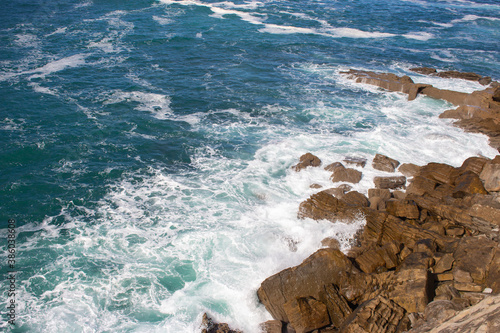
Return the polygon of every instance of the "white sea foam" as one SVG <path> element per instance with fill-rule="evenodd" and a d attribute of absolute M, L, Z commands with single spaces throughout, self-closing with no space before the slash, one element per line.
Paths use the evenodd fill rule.
<path fill-rule="evenodd" d="M 168 114 L 170 114 L 172 110 L 170 108 L 170 97 L 160 94 L 142 92 L 138 91 L 130 92 L 119 91 L 115 91 L 103 101 L 103 105 L 125 102 L 129 103 L 130 102 L 139 104 L 133 108 L 140 111 L 144 111 L 152 113 L 155 118 L 160 119 L 169 119 Z"/>
<path fill-rule="evenodd" d="M 37 35 L 29 33 L 24 33 L 26 34 L 18 34 L 15 36 L 16 38 L 14 41 L 15 44 L 20 47 L 33 48 L 38 47 L 40 43 L 40 41 Z"/>
<path fill-rule="evenodd" d="M 474 15 L 465 15 L 465 16 L 459 19 L 452 20 L 451 23 L 472 22 L 471 21 L 481 20 L 500 21 L 500 18 L 492 17 L 486 17 Z"/>
<path fill-rule="evenodd" d="M 45 76 L 64 70 L 68 68 L 72 68 L 81 66 L 85 64 L 85 58 L 88 56 L 84 54 L 78 54 L 71 56 L 60 59 L 50 62 L 43 66 L 39 68 L 29 71 L 22 72 L 17 75 L 26 74 L 34 74 L 29 77 L 30 80 L 36 78 L 45 78 Z"/>
<path fill-rule="evenodd" d="M 434 36 L 432 33 L 424 32 L 411 32 L 403 35 L 405 38 L 418 40 L 425 41 L 426 41 L 435 37 Z"/>

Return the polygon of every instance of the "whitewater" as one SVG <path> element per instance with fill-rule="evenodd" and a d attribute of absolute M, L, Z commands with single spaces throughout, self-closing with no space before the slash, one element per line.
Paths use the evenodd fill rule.
<path fill-rule="evenodd" d="M 0 16 L 0 286 L 1 330 L 8 332 L 198 332 L 203 312 L 244 332 L 259 332 L 259 323 L 272 319 L 258 300 L 255 292 L 265 278 L 300 262 L 321 247 L 322 239 L 334 236 L 347 251 L 354 233 L 365 224 L 362 219 L 351 224 L 297 219 L 298 205 L 318 190 L 310 187 L 311 183 L 333 188 L 329 172 L 317 167 L 295 172 L 291 168 L 306 151 L 320 157 L 325 165 L 349 157 L 372 159 L 378 152 L 404 163 L 444 162 L 458 167 L 468 156 L 496 156 L 485 135 L 467 133 L 453 126 L 451 120 L 437 118 L 453 105 L 421 96 L 410 103 L 404 95 L 349 81 L 340 73 L 351 68 L 408 75 L 416 82 L 466 92 L 484 89 L 478 82 L 427 77 L 408 70 L 421 66 L 477 73 L 500 81 L 500 4 L 494 0 L 424 0 L 286 1 L 135 0 L 131 1 L 91 0 L 26 1 L 14 0 L 4 4 Z M 16 324 L 7 323 L 8 220 L 16 220 Z M 366 194 L 378 172 L 368 163 L 363 170 L 363 178 L 353 189 Z"/>

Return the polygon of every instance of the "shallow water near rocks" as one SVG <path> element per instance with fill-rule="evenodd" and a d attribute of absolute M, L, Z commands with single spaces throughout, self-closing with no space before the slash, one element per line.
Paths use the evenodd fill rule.
<path fill-rule="evenodd" d="M 352 156 L 371 160 L 377 152 L 404 162 L 422 164 L 433 161 L 459 165 L 471 155 L 495 156 L 486 136 L 464 132 L 437 116 L 452 105 L 421 96 L 409 103 L 405 95 L 386 92 L 345 79 L 339 72 L 352 68 L 385 71 L 412 76 L 415 82 L 429 83 L 441 88 L 469 92 L 484 88 L 477 83 L 460 80 L 428 78 L 408 71 L 414 65 L 474 72 L 500 80 L 498 33 L 500 26 L 499 5 L 494 1 L 356 1 L 352 2 L 236 1 L 60 1 L 9 2 L 0 13 L 0 181 L 0 255 L 2 272 L 7 272 L 7 222 L 10 217 L 17 221 L 17 243 L 16 327 L 1 323 L 7 332 L 197 332 L 203 312 L 246 332 L 258 332 L 258 324 L 270 318 L 254 293 L 264 278 L 300 262 L 321 246 L 323 237 L 339 237 L 343 250 L 348 248 L 350 238 L 364 221 L 348 224 L 296 219 L 298 204 L 319 190 L 310 187 L 311 183 L 332 187 L 328 172 L 316 167 L 296 173 L 289 168 L 308 150 L 322 159 L 324 165 Z M 374 176 L 382 174 L 367 164 L 355 189 L 365 194 Z M 0 298 L 0 304 L 5 310 L 7 298 Z"/>

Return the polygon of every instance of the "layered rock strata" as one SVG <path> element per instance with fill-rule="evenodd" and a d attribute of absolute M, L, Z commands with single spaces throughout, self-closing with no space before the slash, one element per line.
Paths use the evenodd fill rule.
<path fill-rule="evenodd" d="M 390 73 L 378 73 L 369 71 L 355 70 L 351 69 L 343 74 L 359 83 L 363 83 L 373 85 L 389 91 L 401 92 L 408 95 L 408 100 L 413 100 L 419 95 L 423 95 L 437 99 L 441 99 L 454 104 L 457 108 L 443 112 L 439 117 L 446 118 L 458 119 L 454 124 L 470 132 L 481 133 L 489 136 L 491 145 L 496 149 L 500 149 L 500 83 L 473 73 L 464 73 L 453 71 L 438 72 L 429 68 L 414 69 L 415 72 L 426 75 L 435 75 L 440 77 L 455 78 L 477 81 L 484 85 L 490 85 L 483 90 L 467 93 L 437 88 L 427 84 L 420 84 L 416 83 L 408 76 L 400 76 Z"/>
<path fill-rule="evenodd" d="M 430 163 L 424 166 L 404 165 L 399 166 L 410 178 L 398 176 L 382 178 L 399 178 L 398 185 L 407 191 L 378 186 L 368 191 L 368 197 L 345 186 L 318 191 L 300 205 L 297 217 L 316 220 L 325 219 L 333 223 L 363 218 L 367 223 L 346 255 L 335 245 L 317 251 L 298 266 L 286 269 L 263 281 L 257 293 L 260 300 L 276 321 L 282 331 L 311 332 L 427 332 L 433 327 L 443 327 L 438 332 L 448 332 L 453 325 L 464 320 L 488 332 L 494 332 L 498 327 L 498 294 L 500 290 L 500 246 L 499 242 L 500 204 L 500 155 L 492 159 L 477 157 L 467 158 L 459 168 L 440 163 Z M 395 171 L 400 162 L 383 155 L 376 155 L 371 166 L 384 172 Z M 341 164 L 337 161 L 330 170 L 334 172 Z M 265 333 L 279 330 L 262 328 Z M 466 331 L 463 324 L 458 330 Z M 333 243 L 328 238 L 324 244 Z"/>

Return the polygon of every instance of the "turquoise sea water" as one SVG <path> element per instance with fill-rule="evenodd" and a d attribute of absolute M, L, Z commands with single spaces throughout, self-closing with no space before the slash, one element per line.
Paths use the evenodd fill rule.
<path fill-rule="evenodd" d="M 0 12 L 0 247 L 2 331 L 14 332 L 197 332 L 203 311 L 246 332 L 258 332 L 258 324 L 270 318 L 254 294 L 263 278 L 300 262 L 318 248 L 326 236 L 338 237 L 346 249 L 349 238 L 364 221 L 348 225 L 296 219 L 298 204 L 316 191 L 308 187 L 312 182 L 332 187 L 328 173 L 320 169 L 295 173 L 289 169 L 308 150 L 329 164 L 350 155 L 370 159 L 378 152 L 405 162 L 424 163 L 435 161 L 459 165 L 468 156 L 480 154 L 491 157 L 496 153 L 483 135 L 467 134 L 436 117 L 451 105 L 423 97 L 408 103 L 405 96 L 346 81 L 340 72 L 349 68 L 386 71 L 410 75 L 415 81 L 467 92 L 484 88 L 480 84 L 458 80 L 437 80 L 408 72 L 410 67 L 423 66 L 474 72 L 500 80 L 500 4 L 496 1 L 437 0 L 281 1 L 69 1 L 15 0 L 4 3 Z M 8 298 L 8 219 L 16 219 L 16 326 L 6 323 Z M 356 190 L 366 193 L 376 172 L 368 165 Z"/>

